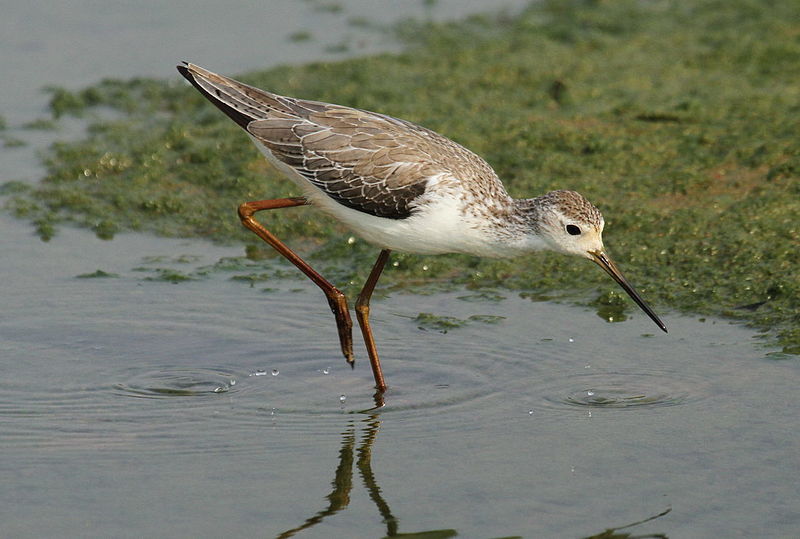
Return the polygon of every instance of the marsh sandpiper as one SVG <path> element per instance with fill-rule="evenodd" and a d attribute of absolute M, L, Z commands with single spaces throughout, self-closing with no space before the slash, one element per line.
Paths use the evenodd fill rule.
<path fill-rule="evenodd" d="M 576 191 L 556 190 L 534 198 L 516 199 L 509 196 L 495 172 L 482 158 L 458 144 L 422 126 L 381 114 L 337 105 L 282 96 L 261 90 L 189 63 L 177 66 L 179 72 L 216 106 L 243 128 L 271 163 L 299 187 L 304 196 L 242 203 L 238 210 L 241 222 L 295 265 L 325 293 L 336 320 L 343 355 L 353 365 L 352 324 L 345 295 L 252 217 L 258 211 L 312 204 L 382 250 L 356 301 L 355 312 L 364 337 L 378 393 L 387 388 L 369 321 L 370 298 L 392 250 L 422 254 L 463 253 L 486 257 L 512 257 L 533 251 L 550 250 L 589 259 L 606 271 L 665 333 L 666 326 L 629 283 L 605 251 L 602 239 L 604 220 L 599 210 Z"/>

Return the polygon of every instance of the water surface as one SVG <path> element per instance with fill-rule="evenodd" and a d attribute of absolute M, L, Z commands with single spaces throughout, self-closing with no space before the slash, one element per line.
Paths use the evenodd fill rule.
<path fill-rule="evenodd" d="M 1 261 L 4 275 L 14 277 L 3 293 L 4 309 L 0 322 L 5 377 L 0 384 L 0 417 L 3 451 L 3 521 L 14 536 L 110 535 L 216 536 L 233 531 L 240 536 L 274 536 L 313 520 L 303 536 L 381 537 L 390 522 L 402 531 L 455 529 L 463 536 L 584 536 L 673 509 L 668 515 L 635 528 L 677 536 L 714 536 L 721 528 L 735 535 L 757 527 L 763 536 L 783 536 L 796 526 L 797 485 L 790 472 L 798 461 L 792 401 L 798 371 L 794 362 L 773 360 L 747 329 L 717 320 L 700 320 L 667 314 L 671 334 L 656 335 L 643 315 L 611 325 L 588 309 L 532 301 L 498 290 L 494 300 L 475 300 L 469 291 L 428 295 L 380 294 L 373 302 L 374 323 L 390 387 L 384 408 L 374 412 L 370 372 L 359 340 L 357 368 L 351 370 L 340 356 L 333 323 L 321 293 L 299 280 L 274 280 L 268 293 L 216 275 L 206 280 L 174 284 L 144 280 L 135 269 L 143 259 L 190 259 L 201 266 L 233 251 L 207 244 L 124 235 L 107 244 L 82 231 L 66 231 L 49 245 L 29 242 L 26 229 L 5 236 L 19 256 Z M 418 327 L 419 312 L 465 319 L 478 315 L 495 323 L 474 322 L 446 332 Z M 313 516 L 330 509 L 333 478 L 348 476 L 348 503 L 316 522 Z M 120 277 L 78 279 L 99 267 Z"/>
<path fill-rule="evenodd" d="M 0 379 L 0 517 L 6 537 L 232 537 L 372 537 L 438 530 L 432 537 L 584 537 L 663 515 L 619 532 L 687 537 L 792 537 L 800 530 L 796 414 L 797 362 L 774 354 L 746 327 L 662 312 L 671 332 L 664 336 L 638 311 L 625 323 L 608 324 L 590 309 L 529 300 L 504 290 L 462 291 L 417 295 L 378 290 L 373 301 L 373 322 L 390 387 L 384 407 L 373 411 L 372 379 L 360 339 L 356 339 L 357 367 L 352 371 L 340 356 L 334 324 L 321 293 L 303 280 L 281 279 L 248 287 L 224 272 L 178 284 L 150 279 L 163 266 L 190 273 L 223 257 L 241 255 L 242 248 L 124 234 L 107 243 L 87 232 L 65 229 L 47 245 L 36 240 L 28 225 L 1 215 Z M 44 83 L 79 84 L 88 77 L 156 74 L 142 67 L 122 70 L 114 54 L 135 63 L 94 3 L 86 3 L 62 25 L 45 18 L 30 26 L 27 40 L 13 48 L 14 69 L 30 86 L 5 95 L 2 112 L 12 125 L 38 113 L 44 101 L 34 90 Z M 3 150 L 3 177 L 33 180 L 41 173 L 32 154 L 40 135 L 27 133 L 31 146 Z M 208 31 L 191 43 L 227 53 L 209 63 L 231 65 L 226 73 L 257 66 L 264 53 L 242 52 Z M 177 9 L 119 23 L 134 35 L 161 35 L 170 40 L 183 12 Z M 447 331 L 419 322 L 419 313 L 471 321 Z M 167 46 L 145 63 L 170 71 L 177 55 Z M 27 3 L 16 6 L 19 20 L 29 20 Z M 78 279 L 99 269 L 115 276 Z M 68 56 L 73 39 L 82 55 Z M 25 63 L 33 56 L 54 65 Z"/>

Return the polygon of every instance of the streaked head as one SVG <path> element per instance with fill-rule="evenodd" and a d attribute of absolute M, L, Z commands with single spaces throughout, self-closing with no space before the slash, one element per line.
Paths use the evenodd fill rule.
<path fill-rule="evenodd" d="M 630 284 L 607 254 L 603 245 L 602 235 L 604 220 L 600 211 L 580 194 L 574 191 L 561 190 L 550 192 L 535 199 L 538 230 L 538 234 L 552 250 L 589 259 L 596 263 L 614 279 L 639 306 L 662 330 L 666 332 L 666 326 Z"/>
<path fill-rule="evenodd" d="M 552 250 L 563 253 L 592 259 L 591 252 L 603 251 L 602 233 L 604 226 L 604 219 L 599 210 L 580 194 L 573 191 L 559 190 L 550 192 L 535 199 L 536 214 L 539 228 L 538 232 Z"/>

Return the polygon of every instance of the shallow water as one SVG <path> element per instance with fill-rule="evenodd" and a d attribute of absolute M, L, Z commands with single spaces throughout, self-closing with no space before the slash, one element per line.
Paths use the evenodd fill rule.
<path fill-rule="evenodd" d="M 376 537 L 391 531 L 457 530 L 460 536 L 584 536 L 638 521 L 671 508 L 671 514 L 633 529 L 679 537 L 756 534 L 780 537 L 797 528 L 796 413 L 790 397 L 796 386 L 797 363 L 772 360 L 747 329 L 724 322 L 667 315 L 670 335 L 656 335 L 642 315 L 610 325 L 587 309 L 523 299 L 499 290 L 500 301 L 475 300 L 471 292 L 376 297 L 373 306 L 375 328 L 390 386 L 384 407 L 375 412 L 368 365 L 359 340 L 354 371 L 340 357 L 333 322 L 321 294 L 300 280 L 274 281 L 270 293 L 229 280 L 225 274 L 179 284 L 146 281 L 134 269 L 147 257 L 184 255 L 200 266 L 236 251 L 201 243 L 126 235 L 105 243 L 82 231 L 65 230 L 52 244 L 29 243 L 27 230 L 3 219 L 5 239 L 19 256 L 1 259 L 2 272 L 14 285 L 4 287 L 0 328 L 4 378 L 0 384 L 0 428 L 3 452 L 1 517 L 10 536 L 220 536 L 278 536 L 331 507 L 339 511 L 311 524 L 304 537 Z M 475 322 L 446 333 L 419 328 L 414 319 L 421 311 L 464 319 L 474 315 L 501 317 L 494 324 Z M 99 267 L 119 278 L 75 279 Z M 338 472 L 338 505 L 327 499 Z"/>
<path fill-rule="evenodd" d="M 221 272 L 204 279 L 177 284 L 147 280 L 158 266 L 188 271 L 243 252 L 241 248 L 123 234 L 107 243 L 87 232 L 65 229 L 47 245 L 36 240 L 29 226 L 1 214 L 0 383 L 0 517 L 4 537 L 211 537 L 228 536 L 373 537 L 440 530 L 424 537 L 584 537 L 663 515 L 618 533 L 680 537 L 793 537 L 800 529 L 795 393 L 799 368 L 795 359 L 781 360 L 748 329 L 725 321 L 663 314 L 671 333 L 663 335 L 638 311 L 627 322 L 608 324 L 589 309 L 523 299 L 509 291 L 460 291 L 422 295 L 377 291 L 373 304 L 373 323 L 390 387 L 384 407 L 373 411 L 372 379 L 360 339 L 356 338 L 357 367 L 351 371 L 340 355 L 333 320 L 320 293 L 306 281 L 285 279 L 249 287 Z M 30 147 L 3 150 L 3 177 L 37 177 Z M 421 313 L 476 320 L 443 333 L 414 320 Z M 99 270 L 119 275 L 111 278 L 75 278 Z"/>

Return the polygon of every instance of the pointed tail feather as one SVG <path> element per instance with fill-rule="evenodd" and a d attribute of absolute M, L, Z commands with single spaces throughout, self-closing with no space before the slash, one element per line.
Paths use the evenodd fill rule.
<path fill-rule="evenodd" d="M 176 66 L 178 71 L 210 101 L 245 130 L 252 121 L 269 117 L 263 107 L 264 100 L 274 100 L 275 96 L 264 91 L 206 70 L 188 62 Z"/>

